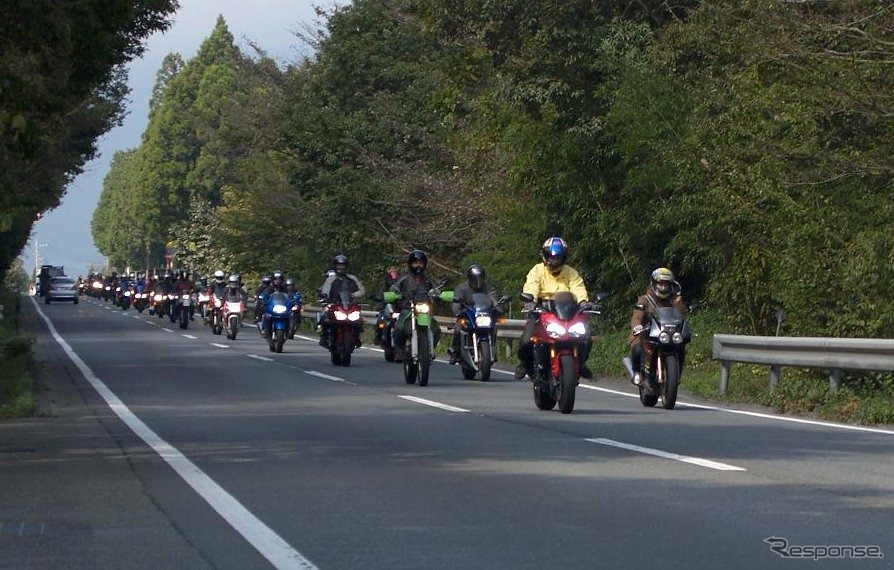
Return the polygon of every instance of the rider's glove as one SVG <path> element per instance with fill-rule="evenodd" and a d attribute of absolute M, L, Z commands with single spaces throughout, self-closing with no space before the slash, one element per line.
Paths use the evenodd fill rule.
<path fill-rule="evenodd" d="M 435 289 L 433 288 L 428 291 L 428 296 L 431 298 L 436 298 L 439 296 L 439 292 Z"/>
<path fill-rule="evenodd" d="M 637 325 L 633 327 L 633 334 L 634 336 L 638 336 L 644 329 L 643 325 Z"/>
<path fill-rule="evenodd" d="M 596 305 L 591 302 L 587 301 L 583 301 L 578 304 L 581 311 L 592 311 L 596 309 Z"/>

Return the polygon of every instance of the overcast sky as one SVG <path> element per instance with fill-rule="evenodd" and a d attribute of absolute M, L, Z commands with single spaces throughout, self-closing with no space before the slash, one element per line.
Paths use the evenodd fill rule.
<path fill-rule="evenodd" d="M 313 5 L 332 6 L 332 0 L 180 0 L 181 8 L 175 15 L 172 27 L 165 34 L 155 34 L 148 39 L 144 56 L 129 65 L 130 102 L 127 116 L 122 126 L 108 133 L 99 143 L 99 157 L 86 165 L 86 170 L 68 188 L 60 206 L 47 214 L 34 226 L 30 242 L 21 256 L 29 270 L 35 266 L 34 253 L 37 243 L 40 262 L 65 266 L 67 275 L 86 275 L 89 265 L 102 266 L 105 260 L 94 245 L 89 225 L 115 151 L 136 147 L 147 124 L 149 101 L 157 72 L 165 55 L 176 51 L 187 61 L 194 56 L 203 40 L 211 34 L 219 14 L 223 16 L 238 45 L 247 53 L 253 54 L 246 42 L 253 42 L 282 64 L 298 61 L 310 54 L 293 32 L 315 21 Z M 339 5 L 348 3 L 340 0 Z"/>

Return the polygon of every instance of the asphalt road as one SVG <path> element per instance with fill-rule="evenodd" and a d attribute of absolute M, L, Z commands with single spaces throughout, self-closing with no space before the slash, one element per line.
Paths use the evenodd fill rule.
<path fill-rule="evenodd" d="M 435 362 L 428 388 L 404 384 L 400 365 L 385 363 L 381 353 L 367 347 L 355 352 L 351 367 L 335 367 L 314 340 L 288 341 L 283 354 L 272 354 L 257 334 L 246 327 L 235 341 L 215 336 L 196 320 L 186 332 L 146 313 L 124 312 L 90 298 L 75 306 L 26 304 L 50 407 L 43 417 L 0 424 L 0 568 L 494 568 L 891 568 L 894 555 L 894 432 L 801 421 L 755 412 L 695 405 L 683 395 L 675 411 L 642 408 L 629 386 L 618 382 L 581 383 L 573 415 L 536 410 L 529 383 L 496 371 L 490 383 L 463 380 L 458 368 Z"/>

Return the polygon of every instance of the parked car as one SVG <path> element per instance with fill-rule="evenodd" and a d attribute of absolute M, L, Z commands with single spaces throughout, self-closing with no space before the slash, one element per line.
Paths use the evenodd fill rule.
<path fill-rule="evenodd" d="M 79 292 L 76 280 L 70 277 L 63 276 L 61 277 L 54 277 L 50 278 L 49 283 L 45 297 L 45 303 L 49 304 L 53 301 L 72 301 L 76 305 L 79 301 L 78 296 Z"/>

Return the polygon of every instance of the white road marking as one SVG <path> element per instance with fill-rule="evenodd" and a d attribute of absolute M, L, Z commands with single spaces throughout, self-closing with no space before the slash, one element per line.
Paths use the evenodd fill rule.
<path fill-rule="evenodd" d="M 189 339 L 193 339 L 194 340 L 198 338 L 194 336 L 186 334 L 182 334 L 182 336 Z"/>
<path fill-rule="evenodd" d="M 306 374 L 317 377 L 337 382 L 353 384 L 344 379 L 319 372 L 311 370 L 301 370 Z"/>
<path fill-rule="evenodd" d="M 688 403 L 682 402 L 678 400 L 676 405 L 721 412 L 748 416 L 779 421 L 798 423 L 831 428 L 889 435 L 894 435 L 894 431 L 890 430 L 819 421 L 740 410 L 707 405 Z M 638 399 L 638 395 L 611 389 L 603 388 L 582 384 L 578 385 L 583 388 Z"/>
<path fill-rule="evenodd" d="M 229 345 L 219 344 L 221 343 L 209 343 L 210 345 L 215 346 L 221 348 L 229 348 Z"/>
<path fill-rule="evenodd" d="M 425 399 L 407 395 L 398 395 L 399 398 L 448 411 L 455 412 L 468 413 L 469 410 Z"/>
<path fill-rule="evenodd" d="M 229 524 L 277 569 L 316 569 L 314 565 L 247 509 L 178 450 L 161 438 L 129 409 L 93 372 L 58 333 L 51 322 L 32 299 L 38 313 L 47 325 L 51 334 L 84 376 L 117 416 L 139 437 L 150 447 Z"/>
<path fill-rule="evenodd" d="M 624 443 L 609 439 L 599 438 L 587 438 L 586 441 L 608 446 L 634 451 L 645 454 L 683 462 L 722 471 L 746 471 L 746 469 L 732 465 L 716 462 L 701 458 L 681 455 Z"/>
<path fill-rule="evenodd" d="M 169 333 L 173 333 L 174 331 L 170 329 L 163 327 L 160 329 L 162 330 Z"/>
<path fill-rule="evenodd" d="M 270 358 L 260 356 L 252 354 L 247 354 L 247 357 L 258 360 L 268 362 L 274 362 L 274 360 Z"/>

